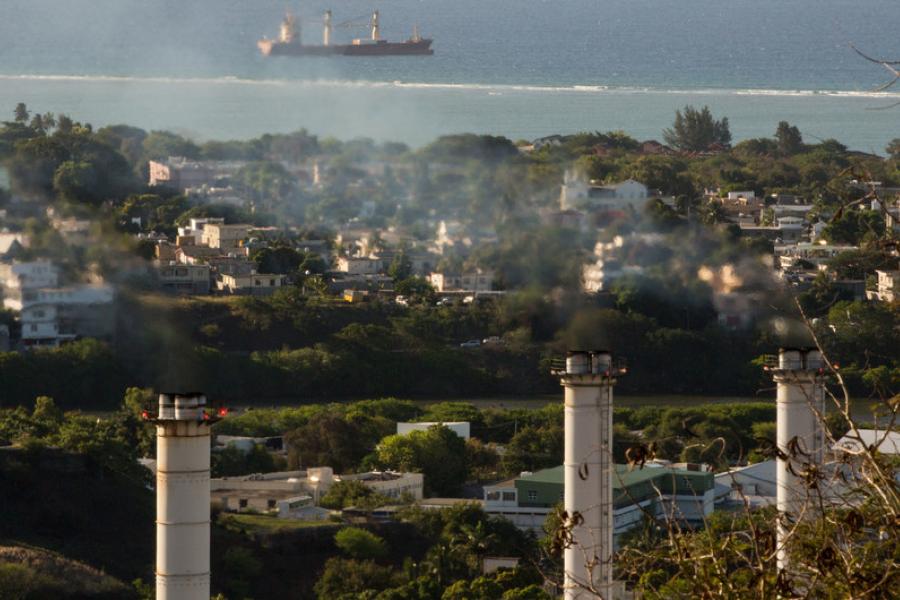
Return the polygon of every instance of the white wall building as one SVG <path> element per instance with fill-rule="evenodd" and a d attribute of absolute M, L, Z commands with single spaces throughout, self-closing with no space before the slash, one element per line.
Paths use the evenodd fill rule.
<path fill-rule="evenodd" d="M 338 256 L 336 263 L 336 271 L 351 274 L 360 275 L 377 274 L 380 270 L 383 262 L 377 258 Z"/>
<path fill-rule="evenodd" d="M 313 505 L 317 505 L 335 482 L 356 480 L 361 482 L 381 495 L 397 499 L 406 494 L 419 501 L 423 497 L 424 481 L 422 473 L 371 472 L 343 475 L 334 475 L 331 467 L 318 467 L 301 470 L 211 479 L 210 501 L 219 503 L 224 510 L 238 512 L 253 510 L 262 512 L 271 511 L 284 512 L 278 504 L 283 501 L 292 502 L 303 496 L 311 496 Z"/>
<path fill-rule="evenodd" d="M 883 270 L 876 270 L 877 280 L 877 285 L 876 290 L 866 292 L 869 299 L 873 299 L 885 302 L 893 302 L 900 298 L 900 270 L 889 271 Z"/>
<path fill-rule="evenodd" d="M 200 241 L 201 243 L 210 247 L 225 250 L 239 247 L 242 241 L 249 235 L 250 225 L 244 224 L 239 224 L 227 225 L 223 223 L 207 223 L 203 229 Z"/>
<path fill-rule="evenodd" d="M 216 282 L 216 287 L 220 292 L 238 295 L 267 295 L 273 293 L 284 285 L 285 279 L 284 275 L 272 274 L 261 274 L 254 273 L 247 275 L 242 275 L 220 274 Z"/>
<path fill-rule="evenodd" d="M 17 312 L 21 327 L 21 341 L 25 346 L 42 345 L 58 346 L 61 342 L 82 336 L 91 337 L 107 337 L 112 334 L 113 322 L 110 306 L 115 298 L 112 286 L 101 284 L 59 287 L 59 268 L 47 261 L 34 262 L 0 265 L 0 283 L 3 289 L 3 308 Z"/>
<path fill-rule="evenodd" d="M 630 179 L 618 183 L 601 185 L 590 182 L 568 169 L 565 173 L 560 195 L 560 209 L 564 211 L 576 209 L 597 209 L 622 210 L 631 207 L 639 209 L 646 203 L 650 196 L 647 186 L 640 182 Z"/>
<path fill-rule="evenodd" d="M 474 272 L 460 274 L 440 272 L 432 272 L 429 276 L 429 282 L 435 289 L 439 293 L 454 291 L 476 292 L 491 291 L 493 286 L 494 274 L 492 271 L 483 271 L 479 269 Z"/>

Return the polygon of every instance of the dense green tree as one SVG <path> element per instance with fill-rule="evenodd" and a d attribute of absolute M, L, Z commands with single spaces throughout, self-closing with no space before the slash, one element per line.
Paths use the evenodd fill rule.
<path fill-rule="evenodd" d="M 777 127 L 775 136 L 776 138 L 779 152 L 784 156 L 790 156 L 803 150 L 803 143 L 801 134 L 799 130 L 796 126 L 792 126 L 786 121 L 780 121 Z"/>
<path fill-rule="evenodd" d="M 104 199 L 97 196 L 98 188 L 98 175 L 91 163 L 83 162 L 65 161 L 56 170 L 53 177 L 53 190 L 63 199 L 70 202 L 84 202 L 90 204 L 97 204 Z"/>
<path fill-rule="evenodd" d="M 880 211 L 866 210 L 856 210 L 846 209 L 830 221 L 822 233 L 822 237 L 834 244 L 860 245 L 864 240 L 877 238 L 883 235 L 885 230 L 884 218 Z"/>
<path fill-rule="evenodd" d="M 388 275 L 395 280 L 395 282 L 406 280 L 412 275 L 412 263 L 405 251 L 400 250 L 393 259 L 388 269 Z"/>
<path fill-rule="evenodd" d="M 223 477 L 236 476 L 277 471 L 282 464 L 277 464 L 273 456 L 262 446 L 256 443 L 251 450 L 246 452 L 238 448 L 229 446 L 211 453 L 211 469 L 212 477 Z"/>
<path fill-rule="evenodd" d="M 418 277 L 409 277 L 395 282 L 395 290 L 398 295 L 403 295 L 414 303 L 423 302 L 430 305 L 436 296 L 433 286 L 425 279 Z"/>
<path fill-rule="evenodd" d="M 894 138 L 889 144 L 886 148 L 886 152 L 888 153 L 889 157 L 895 160 L 900 160 L 900 138 Z"/>
<path fill-rule="evenodd" d="M 290 274 L 297 271 L 304 257 L 301 253 L 290 247 L 282 245 L 275 245 L 262 248 L 254 253 L 252 257 L 257 266 L 258 272 L 267 274 L 271 273 L 278 274 Z"/>
<path fill-rule="evenodd" d="M 356 527 L 344 527 L 335 534 L 334 541 L 339 550 L 350 558 L 360 560 L 376 560 L 384 557 L 388 553 L 388 548 L 383 538 L 367 530 Z"/>
<path fill-rule="evenodd" d="M 375 453 L 375 461 L 380 467 L 393 470 L 423 472 L 426 494 L 448 496 L 455 494 L 466 480 L 468 470 L 466 462 L 466 447 L 463 439 L 446 427 L 436 425 L 425 431 L 414 431 L 408 434 L 388 436 L 379 443 Z"/>
<path fill-rule="evenodd" d="M 233 546 L 226 549 L 222 557 L 222 569 L 229 575 L 223 580 L 226 582 L 224 591 L 231 597 L 240 598 L 248 597 L 253 592 L 256 579 L 262 574 L 265 565 L 251 549 L 238 546 Z"/>
<path fill-rule="evenodd" d="M 564 440 L 563 429 L 561 425 L 543 427 L 524 427 L 511 438 L 502 457 L 502 463 L 504 472 L 509 475 L 514 476 L 524 471 L 535 471 L 546 468 L 561 465 Z"/>
<path fill-rule="evenodd" d="M 200 153 L 200 149 L 194 142 L 179 135 L 164 131 L 153 131 L 145 136 L 141 143 L 144 158 L 151 160 L 163 160 L 169 157 L 183 157 L 191 159 L 199 158 Z"/>
<path fill-rule="evenodd" d="M 377 493 L 370 487 L 358 480 L 340 480 L 332 484 L 325 495 L 320 498 L 320 505 L 326 508 L 338 510 L 352 506 L 374 508 L 391 502 L 391 500 Z"/>
<path fill-rule="evenodd" d="M 509 139 L 499 136 L 468 134 L 442 136 L 422 150 L 422 154 L 435 161 L 465 162 L 472 161 L 495 163 L 518 155 L 518 149 Z"/>
<path fill-rule="evenodd" d="M 307 424 L 285 435 L 285 442 L 290 449 L 290 456 L 294 465 L 307 467 L 322 466 L 330 466 L 338 473 L 351 471 L 357 468 L 363 458 L 371 449 L 371 441 L 364 436 L 359 425 L 331 414 L 319 414 L 312 417 Z"/>
<path fill-rule="evenodd" d="M 24 124 L 28 121 L 29 117 L 29 112 L 25 103 L 18 103 L 15 108 L 14 113 L 15 122 Z"/>
<path fill-rule="evenodd" d="M 874 274 L 876 270 L 895 270 L 898 265 L 898 258 L 884 251 L 864 248 L 857 250 L 850 250 L 839 254 L 828 261 L 827 265 L 830 272 L 834 274 L 836 278 L 843 279 L 860 280 Z"/>
<path fill-rule="evenodd" d="M 664 130 L 663 136 L 667 144 L 680 150 L 689 151 L 702 151 L 707 149 L 714 143 L 727 145 L 732 141 L 727 117 L 716 120 L 707 106 L 699 110 L 688 104 L 683 110 L 676 110 L 676 115 L 672 127 Z"/>
<path fill-rule="evenodd" d="M 390 567 L 379 565 L 371 560 L 358 560 L 333 557 L 326 562 L 324 569 L 315 586 L 315 592 L 318 600 L 340 600 L 354 598 L 359 598 L 361 593 L 372 590 L 379 591 L 388 588 L 393 582 L 392 571 Z"/>

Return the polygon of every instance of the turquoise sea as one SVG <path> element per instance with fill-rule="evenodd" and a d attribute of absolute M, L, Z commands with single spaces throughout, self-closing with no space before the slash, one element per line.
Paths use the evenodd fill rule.
<path fill-rule="evenodd" d="M 860 58 L 848 47 L 851 42 L 873 55 L 900 58 L 900 4 L 895 0 L 358 0 L 291 2 L 282 0 L 3 0 L 0 24 L 0 111 L 22 100 L 39 111 L 63 112 L 98 125 L 125 121 L 147 128 L 170 128 L 202 138 L 237 138 L 304 127 L 322 135 L 402 140 L 418 146 L 443 133 L 475 130 L 526 139 L 557 132 L 622 129 L 639 138 L 658 138 L 678 106 L 707 103 L 716 114 L 729 116 L 735 139 L 772 134 L 779 119 L 797 124 L 808 139 L 835 137 L 856 149 L 881 153 L 889 140 L 900 135 L 900 108 L 882 110 L 900 99 L 900 87 L 881 94 L 871 91 L 888 78 L 885 70 Z M 310 44 L 320 41 L 319 14 L 331 7 L 337 23 L 380 9 L 383 35 L 390 39 L 407 38 L 414 24 L 434 41 L 434 57 L 327 58 L 261 58 L 254 44 L 263 35 L 274 36 L 286 4 L 304 20 L 303 34 Z M 335 35 L 345 40 L 365 34 L 363 29 L 340 29 Z"/>

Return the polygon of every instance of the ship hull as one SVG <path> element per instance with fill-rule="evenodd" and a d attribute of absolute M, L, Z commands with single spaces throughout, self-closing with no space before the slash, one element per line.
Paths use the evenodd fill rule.
<path fill-rule="evenodd" d="M 308 56 L 312 57 L 335 56 L 385 56 L 408 55 L 433 55 L 434 51 L 430 47 L 432 42 L 431 38 L 401 42 L 394 42 L 380 41 L 373 43 L 310 46 L 296 43 L 289 43 L 267 40 L 261 40 L 257 45 L 264 56 Z"/>

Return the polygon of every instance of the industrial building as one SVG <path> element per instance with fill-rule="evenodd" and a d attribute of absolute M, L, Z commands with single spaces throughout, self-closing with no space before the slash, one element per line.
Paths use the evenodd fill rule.
<path fill-rule="evenodd" d="M 424 480 L 422 473 L 370 472 L 340 475 L 335 475 L 330 467 L 319 467 L 303 470 L 258 474 L 211 479 L 209 501 L 217 504 L 226 511 L 241 512 L 250 511 L 263 512 L 276 511 L 281 518 L 299 518 L 292 511 L 283 509 L 281 503 L 299 502 L 303 498 L 310 497 L 312 506 L 317 506 L 322 496 L 326 494 L 333 484 L 340 481 L 359 481 L 380 495 L 399 499 L 404 496 L 419 501 L 423 498 Z"/>
<path fill-rule="evenodd" d="M 672 466 L 649 462 L 644 468 L 633 468 L 626 465 L 616 465 L 612 481 L 613 503 L 613 526 L 614 546 L 618 549 L 618 540 L 621 535 L 640 523 L 645 513 L 660 519 L 672 514 L 681 521 L 697 525 L 714 510 L 715 490 L 713 474 L 695 465 L 682 465 Z M 511 521 L 520 528 L 540 534 L 546 517 L 564 498 L 564 468 L 560 466 L 531 473 L 484 487 L 484 508 L 487 513 L 503 517 Z"/>

